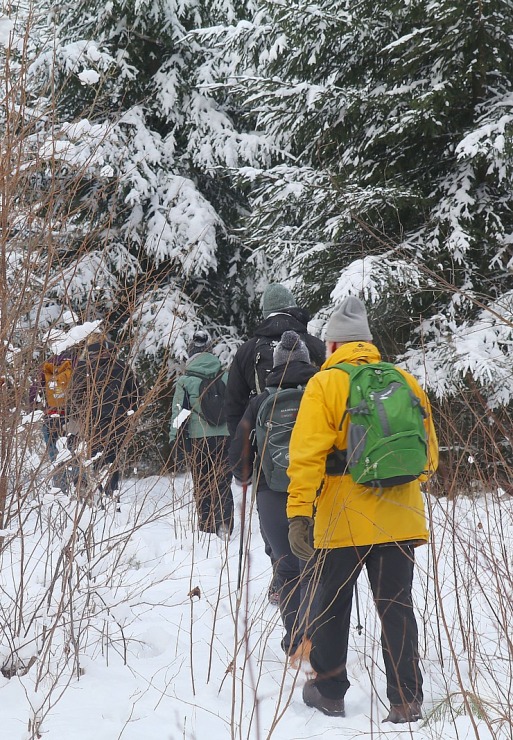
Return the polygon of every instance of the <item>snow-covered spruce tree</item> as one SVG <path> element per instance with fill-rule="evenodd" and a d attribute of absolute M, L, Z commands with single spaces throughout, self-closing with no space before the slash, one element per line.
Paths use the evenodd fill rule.
<path fill-rule="evenodd" d="M 254 248 L 262 251 L 277 271 L 299 281 L 308 304 L 315 309 L 332 305 L 348 293 L 361 294 L 373 304 L 377 341 L 387 354 L 407 351 L 408 363 L 440 397 L 459 393 L 469 376 L 477 383 L 488 405 L 508 404 L 513 392 L 513 377 L 507 355 L 513 337 L 511 292 L 513 224 L 511 208 L 511 82 L 513 71 L 513 4 L 509 1 L 391 2 L 378 9 L 374 2 L 322 1 L 311 6 L 300 2 L 262 3 L 251 24 L 237 24 L 223 33 L 226 50 L 238 49 L 240 58 L 233 89 L 243 108 L 256 117 L 258 130 L 266 134 L 281 152 L 272 167 L 241 170 L 239 175 L 252 183 L 250 216 L 245 230 Z"/>
<path fill-rule="evenodd" d="M 218 350 L 227 361 L 239 326 L 243 326 L 245 287 L 237 277 L 237 267 L 244 254 L 232 234 L 245 204 L 243 195 L 225 175 L 226 168 L 245 162 L 254 137 L 241 135 L 234 130 L 231 111 L 210 96 L 205 50 L 190 32 L 200 26 L 237 20 L 245 10 L 244 4 L 227 2 L 136 2 L 132 0 L 104 4 L 93 0 L 38 6 L 48 19 L 46 44 L 33 49 L 27 88 L 31 107 L 26 126 L 33 143 L 31 159 L 22 163 L 31 178 L 33 210 L 46 226 L 47 256 L 38 266 L 50 278 L 46 298 L 54 307 L 69 306 L 84 319 L 104 319 L 105 326 L 119 341 L 130 338 L 132 354 L 149 387 L 172 375 L 177 362 L 183 361 L 188 341 L 195 328 L 203 325 L 218 339 Z"/>
<path fill-rule="evenodd" d="M 277 275 L 301 286 L 304 301 L 323 319 L 332 306 L 348 293 L 361 294 L 370 303 L 376 340 L 386 357 L 399 355 L 439 399 L 443 443 L 460 448 L 463 461 L 471 444 L 503 466 L 511 456 L 512 436 L 507 416 L 513 385 L 508 353 L 512 338 L 512 222 L 510 208 L 511 135 L 510 92 L 513 13 L 511 2 L 394 2 L 378 10 L 371 2 L 262 3 L 251 24 L 240 22 L 222 33 L 227 54 L 238 49 L 240 64 L 232 71 L 233 95 L 278 152 L 271 166 L 240 169 L 241 181 L 251 184 L 251 215 L 246 224 L 247 240 Z"/>

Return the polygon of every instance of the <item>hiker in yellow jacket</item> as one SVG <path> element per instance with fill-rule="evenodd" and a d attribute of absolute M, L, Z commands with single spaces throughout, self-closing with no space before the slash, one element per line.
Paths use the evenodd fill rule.
<path fill-rule="evenodd" d="M 385 721 L 400 723 L 420 720 L 423 696 L 418 651 L 418 634 L 411 596 L 415 547 L 428 541 L 428 533 L 420 482 L 437 469 L 438 447 L 428 398 L 416 380 L 408 373 L 398 368 L 425 411 L 424 423 L 428 447 L 427 475 L 408 483 L 378 490 L 355 483 L 344 467 L 334 475 L 326 475 L 326 461 L 333 449 L 346 450 L 349 418 L 344 416 L 349 390 L 349 375 L 343 371 L 327 369 L 340 362 L 359 364 L 381 362 L 380 352 L 373 344 L 364 304 L 358 298 L 350 296 L 332 314 L 326 329 L 327 359 L 320 371 L 308 382 L 291 438 L 287 514 L 289 521 L 289 539 L 293 553 L 306 560 L 315 556 L 320 575 L 319 620 L 312 634 L 311 664 L 317 675 L 305 683 L 303 695 L 304 702 L 330 716 L 345 716 L 344 697 L 349 685 L 346 666 L 353 589 L 359 574 L 365 564 L 382 627 L 382 647 L 387 679 L 387 694 L 391 707 Z"/>

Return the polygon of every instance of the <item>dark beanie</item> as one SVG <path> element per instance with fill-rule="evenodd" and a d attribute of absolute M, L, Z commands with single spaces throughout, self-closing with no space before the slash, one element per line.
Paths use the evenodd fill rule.
<path fill-rule="evenodd" d="M 283 333 L 280 341 L 276 347 L 273 354 L 273 366 L 275 367 L 295 361 L 300 361 L 310 363 L 310 357 L 308 348 L 297 333 L 291 330 Z"/>
<path fill-rule="evenodd" d="M 202 352 L 210 352 L 212 344 L 210 334 L 205 330 L 197 330 L 194 334 L 192 340 L 188 346 L 188 353 L 189 357 Z"/>
<path fill-rule="evenodd" d="M 262 309 L 264 318 L 268 318 L 270 314 L 289 308 L 295 307 L 297 304 L 291 292 L 284 286 L 278 283 L 273 283 L 268 285 L 264 292 L 262 302 Z"/>
<path fill-rule="evenodd" d="M 342 302 L 338 308 L 334 311 L 327 324 L 325 335 L 325 340 L 335 342 L 372 341 L 372 337 L 369 326 L 365 306 L 363 302 L 358 298 L 354 296 L 348 296 Z"/>

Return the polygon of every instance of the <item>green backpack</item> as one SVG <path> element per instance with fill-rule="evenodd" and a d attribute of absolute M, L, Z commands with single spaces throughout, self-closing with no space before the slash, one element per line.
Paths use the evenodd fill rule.
<path fill-rule="evenodd" d="M 289 447 L 292 430 L 295 423 L 304 389 L 299 386 L 295 388 L 280 389 L 273 387 L 266 387 L 268 396 L 261 404 L 258 410 L 255 427 L 255 438 L 257 450 L 261 460 L 262 471 L 270 490 L 286 492 L 290 482 L 287 472 L 289 461 Z"/>
<path fill-rule="evenodd" d="M 350 387 L 345 416 L 349 414 L 349 424 L 347 448 L 345 460 L 348 472 L 356 483 L 378 489 L 404 484 L 414 480 L 427 470 L 427 444 L 424 420 L 427 415 L 418 398 L 412 391 L 403 375 L 390 363 L 380 362 L 355 366 L 344 362 L 331 367 L 348 373 L 350 379 Z"/>

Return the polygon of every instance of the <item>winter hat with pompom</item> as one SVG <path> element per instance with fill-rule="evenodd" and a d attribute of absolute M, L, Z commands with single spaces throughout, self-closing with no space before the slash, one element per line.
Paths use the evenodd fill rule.
<path fill-rule="evenodd" d="M 372 336 L 369 327 L 365 305 L 360 299 L 354 296 L 348 296 L 342 302 L 338 308 L 334 311 L 327 324 L 325 335 L 325 340 L 342 343 L 356 341 L 372 341 Z"/>
<path fill-rule="evenodd" d="M 268 318 L 269 315 L 285 309 L 294 307 L 297 305 L 293 295 L 286 287 L 278 283 L 273 283 L 268 285 L 264 292 L 262 302 L 262 309 L 264 318 Z"/>
<path fill-rule="evenodd" d="M 280 342 L 276 347 L 273 354 L 273 366 L 275 367 L 289 363 L 293 361 L 300 361 L 310 363 L 310 357 L 308 348 L 297 333 L 291 330 L 283 333 Z"/>

